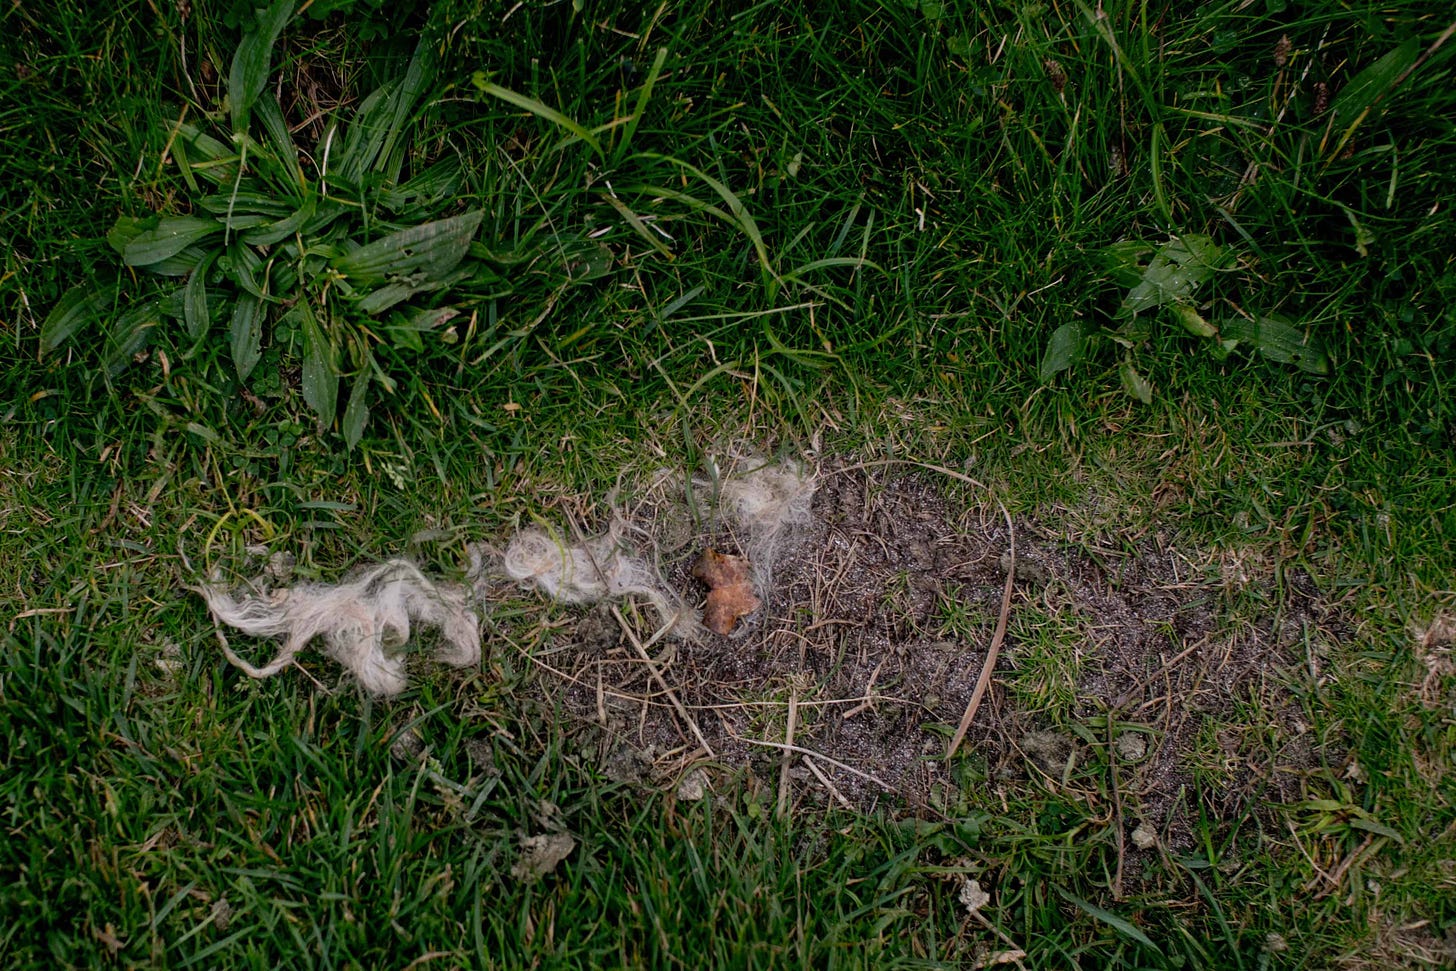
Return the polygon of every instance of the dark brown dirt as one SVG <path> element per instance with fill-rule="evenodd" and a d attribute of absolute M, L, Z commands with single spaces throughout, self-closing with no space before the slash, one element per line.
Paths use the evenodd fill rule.
<path fill-rule="evenodd" d="M 1198 551 L 1170 535 L 1069 535 L 1056 525 L 1070 520 L 1052 508 L 1015 522 L 1017 571 L 1008 630 L 992 685 L 954 762 L 942 759 L 981 670 L 1001 605 L 1010 540 L 999 510 L 952 505 L 934 473 L 877 476 L 864 469 L 821 470 L 813 521 L 777 559 L 767 604 L 733 634 L 680 644 L 659 659 L 661 675 L 695 724 L 717 765 L 735 766 L 800 807 L 836 801 L 860 809 L 884 807 L 936 816 L 1003 807 L 1025 785 L 1054 790 L 1105 816 L 1118 816 L 1144 847 L 1186 845 L 1189 819 L 1203 808 L 1232 819 L 1268 803 L 1298 799 L 1306 773 L 1338 758 L 1304 725 L 1293 685 L 1318 677 L 1318 650 L 1344 626 L 1309 577 L 1247 553 Z M 665 783 L 709 755 L 605 606 L 582 613 L 553 636 L 551 664 L 570 678 L 546 686 L 554 699 L 602 741 L 602 767 L 613 777 Z M 670 583 L 700 605 L 706 591 L 687 572 L 702 547 L 735 551 L 732 536 L 706 533 L 662 563 Z M 792 706 L 795 728 L 792 753 L 784 750 Z"/>

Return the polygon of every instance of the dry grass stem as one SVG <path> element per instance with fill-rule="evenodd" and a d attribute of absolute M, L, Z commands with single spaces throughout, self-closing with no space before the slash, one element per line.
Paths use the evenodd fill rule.
<path fill-rule="evenodd" d="M 856 768 L 845 763 L 801 746 L 774 742 L 734 735 L 736 740 L 752 745 L 789 751 L 823 761 L 872 783 L 891 793 L 898 792 L 895 788 L 876 776 Z"/>
<path fill-rule="evenodd" d="M 690 729 L 709 758 L 715 758 L 716 754 L 695 722 L 674 691 L 667 684 L 661 674 L 657 665 L 647 652 L 646 647 L 639 638 L 616 606 L 611 606 L 611 612 L 629 641 L 647 667 L 652 676 L 670 700 L 679 716 Z M 655 643 L 665 631 L 660 629 L 648 643 Z"/>
<path fill-rule="evenodd" d="M 818 767 L 810 756 L 803 756 L 804 763 L 809 770 L 825 787 L 830 794 L 843 808 L 853 811 L 854 807 Z"/>
<path fill-rule="evenodd" d="M 790 748 L 786 748 L 781 761 L 777 810 L 779 817 L 787 816 L 789 808 L 790 780 L 790 771 L 794 754 Z M 796 686 L 790 694 L 785 735 L 785 746 L 792 746 L 794 742 L 798 715 L 798 690 Z"/>
<path fill-rule="evenodd" d="M 947 751 L 946 760 L 952 758 L 962 742 L 974 719 L 990 680 L 1007 628 L 1016 569 L 1016 553 L 1015 532 L 1010 515 L 1005 506 L 999 504 L 1006 521 L 1010 543 L 1010 556 L 999 616 L 983 666 L 972 695 Z"/>

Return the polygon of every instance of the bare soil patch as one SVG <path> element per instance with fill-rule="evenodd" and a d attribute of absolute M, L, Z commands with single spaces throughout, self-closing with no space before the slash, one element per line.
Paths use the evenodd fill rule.
<path fill-rule="evenodd" d="M 728 637 L 706 632 L 698 641 L 652 644 L 653 666 L 635 648 L 653 635 L 647 619 L 603 605 L 575 615 L 552 634 L 542 690 L 594 741 L 603 770 L 615 778 L 674 785 L 698 762 L 741 769 L 789 806 L 831 804 L 945 815 L 1000 804 L 1015 787 L 1032 784 L 1060 791 L 1122 817 L 1131 847 L 1175 846 L 1187 840 L 1187 815 L 1204 807 L 1230 819 L 1269 802 L 1297 798 L 1306 773 L 1335 759 L 1304 723 L 1293 685 L 1317 676 L 1321 648 L 1346 626 L 1309 577 L 1251 554 L 1198 550 L 1167 534 L 1069 536 L 1056 509 L 1016 519 L 1016 577 L 1008 632 L 989 692 L 956 759 L 943 757 L 981 671 L 1001 604 L 1011 541 L 999 510 L 949 502 L 945 480 L 932 472 L 901 473 L 833 465 L 820 469 L 811 522 L 779 552 L 765 604 Z M 659 551 L 665 578 L 699 607 L 708 591 L 689 571 L 704 548 L 741 552 L 732 533 L 709 525 Z"/>

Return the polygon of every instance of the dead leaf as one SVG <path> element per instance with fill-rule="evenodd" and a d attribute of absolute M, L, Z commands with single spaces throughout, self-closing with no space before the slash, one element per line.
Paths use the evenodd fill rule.
<path fill-rule="evenodd" d="M 114 925 L 108 922 L 103 929 L 99 930 L 93 928 L 92 933 L 96 940 L 114 957 L 125 945 L 116 935 Z"/>
<path fill-rule="evenodd" d="M 576 840 L 568 833 L 558 832 L 529 836 L 522 834 L 520 838 L 520 856 L 510 871 L 515 878 L 529 882 L 534 882 L 551 873 L 576 847 Z"/>
<path fill-rule="evenodd" d="M 692 802 L 703 799 L 707 792 L 707 772 L 700 767 L 691 770 L 679 783 L 676 790 L 676 797 L 679 801 Z"/>
<path fill-rule="evenodd" d="M 757 609 L 762 604 L 753 592 L 748 561 L 741 557 L 724 554 L 710 548 L 705 550 L 692 569 L 692 575 L 710 587 L 704 611 L 703 623 L 710 630 L 723 635 L 729 634 L 741 617 Z"/>

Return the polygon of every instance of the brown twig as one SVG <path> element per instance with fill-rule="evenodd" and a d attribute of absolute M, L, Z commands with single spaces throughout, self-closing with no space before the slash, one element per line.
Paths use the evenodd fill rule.
<path fill-rule="evenodd" d="M 1115 819 L 1117 857 L 1113 885 L 1113 899 L 1120 902 L 1123 898 L 1123 880 L 1126 851 L 1126 838 L 1124 818 L 1118 774 L 1118 759 L 1119 755 L 1115 742 L 1115 719 L 1110 712 L 1107 717 L 1107 731 L 1109 772 Z"/>
<path fill-rule="evenodd" d="M 790 771 L 793 759 L 793 752 L 786 747 L 782 757 L 779 782 L 777 813 L 780 818 L 787 816 L 789 807 Z M 792 746 L 794 742 L 798 715 L 798 690 L 795 686 L 790 695 L 785 734 L 785 746 Z"/>
<path fill-rule="evenodd" d="M 841 716 L 843 720 L 849 720 L 861 712 L 872 708 L 876 699 L 873 689 L 877 679 L 889 656 L 882 659 L 872 672 L 865 689 L 863 700 L 853 708 L 847 711 Z"/>
<path fill-rule="evenodd" d="M 734 734 L 734 738 L 742 742 L 763 747 L 785 750 L 820 760 L 875 784 L 891 793 L 899 792 L 894 787 L 874 775 L 813 750 L 796 745 L 788 745 Z"/>
<path fill-rule="evenodd" d="M 853 806 L 839 791 L 817 766 L 809 756 L 803 756 L 804 763 L 829 792 L 844 808 L 852 810 Z"/>
<path fill-rule="evenodd" d="M 643 644 L 615 604 L 609 609 L 635 650 L 646 664 L 652 676 L 670 700 L 679 716 L 687 725 L 710 758 L 716 758 L 715 752 L 673 690 L 667 685 L 656 664 L 647 652 Z M 648 643 L 654 643 L 659 638 L 655 637 Z"/>
<path fill-rule="evenodd" d="M 998 502 L 1007 524 L 1010 543 L 1010 554 L 1000 613 L 986 657 L 972 695 L 947 751 L 946 760 L 952 758 L 967 734 L 977 712 L 989 683 L 1006 631 L 1015 576 L 1016 564 L 1015 530 L 1010 516 L 1004 505 Z"/>

